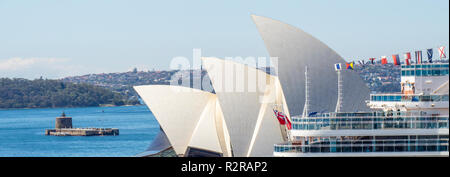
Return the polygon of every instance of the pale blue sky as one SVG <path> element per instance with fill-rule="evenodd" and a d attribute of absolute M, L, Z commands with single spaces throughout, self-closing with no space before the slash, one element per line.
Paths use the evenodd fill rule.
<path fill-rule="evenodd" d="M 232 0 L 214 1 L 198 0 L 180 1 L 170 0 L 150 1 L 76 0 L 71 1 L 53 0 L 0 0 L 0 77 L 14 77 L 37 78 L 41 76 L 48 78 L 59 78 L 64 76 L 108 72 L 122 72 L 134 67 L 141 69 L 168 69 L 172 58 L 178 56 L 192 57 L 192 48 L 201 48 L 203 56 L 225 57 L 230 56 L 269 56 L 263 42 L 249 14 L 265 16 L 282 21 L 300 28 L 322 41 L 348 60 L 365 59 L 372 57 L 377 57 L 443 45 L 448 46 L 449 36 L 449 0 L 382 0 L 362 1 L 358 0 L 320 1 L 294 1 Z"/>

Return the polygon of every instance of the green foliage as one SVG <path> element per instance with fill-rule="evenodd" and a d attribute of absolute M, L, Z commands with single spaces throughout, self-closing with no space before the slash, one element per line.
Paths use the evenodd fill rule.
<path fill-rule="evenodd" d="M 35 108 L 58 107 L 75 107 L 98 106 L 102 104 L 110 104 L 120 106 L 120 105 L 131 104 L 138 102 L 137 100 L 128 100 L 125 96 L 102 87 L 82 83 L 80 84 L 69 83 L 56 80 L 49 80 L 37 79 L 35 80 L 19 79 L 0 78 L 0 108 Z"/>

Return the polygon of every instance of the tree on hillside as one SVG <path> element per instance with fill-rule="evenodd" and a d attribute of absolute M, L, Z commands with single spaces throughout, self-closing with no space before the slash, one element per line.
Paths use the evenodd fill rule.
<path fill-rule="evenodd" d="M 57 107 L 73 107 L 96 106 L 103 104 L 123 105 L 132 103 L 136 103 L 135 100 L 128 100 L 126 96 L 114 92 L 108 89 L 88 84 L 65 83 L 61 81 L 44 79 L 29 80 L 25 79 L 18 79 L 0 78 L 0 108 L 34 108 Z"/>

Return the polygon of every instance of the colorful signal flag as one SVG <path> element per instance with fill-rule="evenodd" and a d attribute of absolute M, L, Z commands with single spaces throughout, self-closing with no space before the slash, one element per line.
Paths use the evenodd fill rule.
<path fill-rule="evenodd" d="M 381 59 L 381 64 L 387 64 L 388 62 L 387 61 L 387 57 L 386 56 L 382 56 Z"/>
<path fill-rule="evenodd" d="M 335 67 L 336 72 L 337 70 L 341 70 L 341 63 L 337 63 L 336 62 Z"/>
<path fill-rule="evenodd" d="M 394 64 L 395 65 L 400 65 L 400 62 L 399 55 L 397 54 L 393 55 L 392 56 Z"/>
<path fill-rule="evenodd" d="M 406 60 L 407 59 L 411 59 L 411 54 L 412 53 L 408 52 L 404 54 Z"/>
<path fill-rule="evenodd" d="M 432 63 L 433 51 L 432 47 L 431 49 L 427 49 L 427 54 L 429 63 Z"/>
<path fill-rule="evenodd" d="M 346 63 L 346 69 L 350 69 L 353 70 L 354 64 L 353 62 L 349 62 L 351 63 Z"/>
<path fill-rule="evenodd" d="M 443 58 L 446 58 L 445 51 L 445 46 L 440 47 L 438 48 L 441 60 Z"/>
<path fill-rule="evenodd" d="M 422 63 L 422 51 L 415 51 L 416 64 L 417 63 L 418 64 Z"/>

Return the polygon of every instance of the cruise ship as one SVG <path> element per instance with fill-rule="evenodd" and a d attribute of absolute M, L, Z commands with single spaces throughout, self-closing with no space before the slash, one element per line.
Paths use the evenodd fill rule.
<path fill-rule="evenodd" d="M 274 156 L 287 157 L 343 157 L 347 156 L 356 157 L 381 156 L 385 157 L 418 156 L 422 157 L 431 156 L 440 156 L 449 157 L 449 67 L 448 60 L 435 63 L 426 63 L 406 65 L 401 65 L 401 93 L 394 93 L 370 94 L 370 100 L 365 101 L 371 111 L 361 112 L 335 112 L 315 114 L 304 114 L 300 116 L 292 116 L 292 128 L 288 134 L 288 142 L 274 145 Z"/>
<path fill-rule="evenodd" d="M 279 156 L 289 157 L 352 156 L 448 156 L 448 101 L 449 85 L 448 80 L 449 70 L 448 59 L 429 63 L 402 65 L 401 92 L 393 94 L 371 94 L 370 90 L 358 73 L 351 70 L 334 70 L 335 64 L 347 62 L 338 53 L 316 38 L 297 27 L 266 17 L 251 15 L 251 16 L 270 55 L 274 73 L 261 70 L 259 63 L 254 67 L 242 61 L 210 57 L 200 57 L 201 68 L 205 70 L 210 80 L 205 82 L 213 92 L 197 87 L 190 83 L 190 75 L 183 76 L 182 72 L 173 74 L 174 85 L 144 85 L 133 87 L 160 124 L 160 131 L 147 150 L 136 156 L 151 157 L 169 156 L 184 157 L 256 157 Z M 293 124 L 288 128 L 282 119 Z M 188 84 L 179 84 L 184 78 Z"/>

